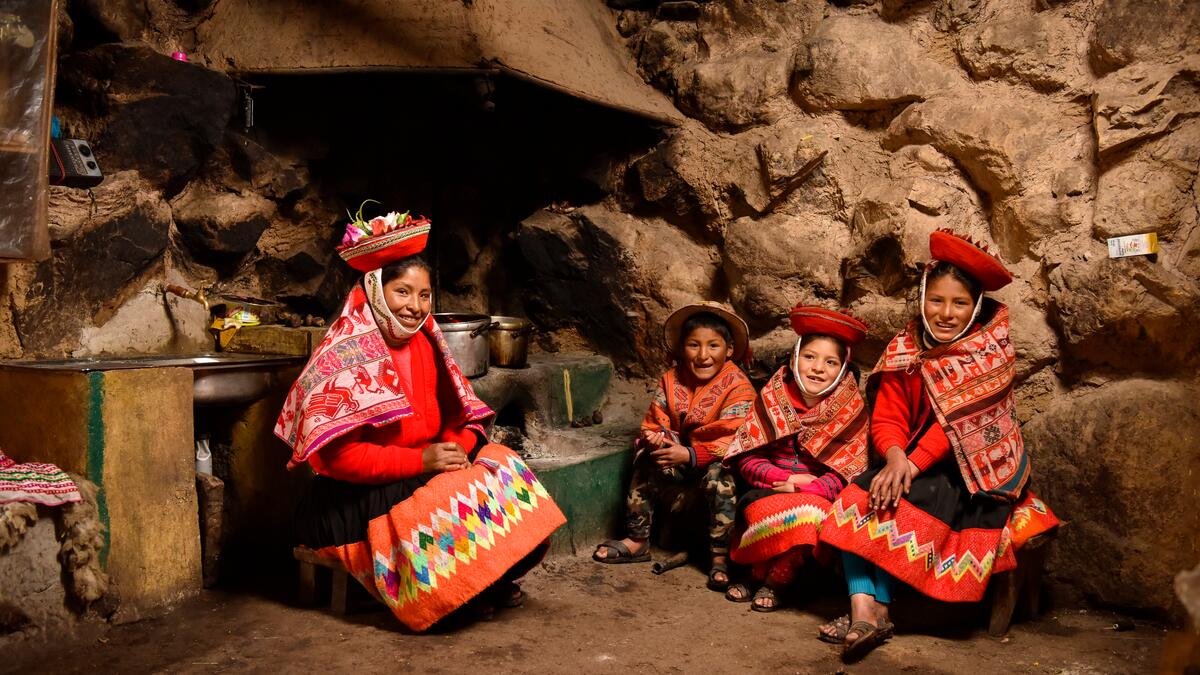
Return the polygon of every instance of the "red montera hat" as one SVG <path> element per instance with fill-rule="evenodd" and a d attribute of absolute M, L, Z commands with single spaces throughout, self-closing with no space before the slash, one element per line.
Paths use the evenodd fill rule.
<path fill-rule="evenodd" d="M 991 254 L 986 245 L 978 243 L 965 235 L 961 235 L 950 230 L 941 229 L 931 233 L 929 245 L 932 258 L 937 261 L 949 262 L 979 281 L 985 291 L 995 291 L 1009 284 L 1014 278 L 997 257 Z"/>
<path fill-rule="evenodd" d="M 846 313 L 815 306 L 798 305 L 791 310 L 789 316 L 793 330 L 801 336 L 814 333 L 827 335 L 838 339 L 848 347 L 854 347 L 865 339 L 868 329 L 866 324 Z"/>
<path fill-rule="evenodd" d="M 337 247 L 338 254 L 351 266 L 362 272 L 369 272 L 406 257 L 420 253 L 426 246 L 432 222 L 423 217 L 414 219 L 408 213 L 398 214 L 394 212 L 365 222 L 360 216 L 348 225 L 341 245 Z"/>

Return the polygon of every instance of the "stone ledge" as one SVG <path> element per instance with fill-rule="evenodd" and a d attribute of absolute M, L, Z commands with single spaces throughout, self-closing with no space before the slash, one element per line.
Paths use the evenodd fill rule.
<path fill-rule="evenodd" d="M 563 355 L 530 355 L 528 367 L 520 369 L 492 367 L 486 374 L 471 381 L 476 394 L 499 414 L 502 423 L 507 420 L 503 412 L 509 405 L 518 405 L 525 420 L 547 427 L 567 427 L 571 421 L 591 417 L 605 403 L 613 374 L 613 364 L 609 358 L 597 355 L 579 353 Z M 564 374 L 569 374 L 569 394 Z"/>

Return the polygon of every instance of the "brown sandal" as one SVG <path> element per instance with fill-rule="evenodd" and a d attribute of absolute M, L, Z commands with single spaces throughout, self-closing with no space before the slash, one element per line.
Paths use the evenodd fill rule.
<path fill-rule="evenodd" d="M 891 636 L 891 630 L 886 627 L 878 627 L 866 621 L 857 621 L 850 625 L 847 634 L 855 633 L 859 636 L 852 641 L 845 642 L 842 654 L 842 661 L 848 664 L 855 663 L 863 658 L 873 650 L 888 640 Z"/>
<path fill-rule="evenodd" d="M 764 586 L 755 593 L 751 607 L 752 610 L 758 612 L 774 612 L 781 608 L 780 600 L 774 590 L 766 586 Z M 759 600 L 768 600 L 773 604 L 767 605 L 759 604 Z"/>

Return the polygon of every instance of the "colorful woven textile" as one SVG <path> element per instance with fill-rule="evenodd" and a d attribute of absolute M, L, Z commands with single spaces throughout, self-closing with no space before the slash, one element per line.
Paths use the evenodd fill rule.
<path fill-rule="evenodd" d="M 745 527 L 736 538 L 729 554 L 734 562 L 747 565 L 768 560 L 799 546 L 817 546 L 820 529 L 829 513 L 831 503 L 820 496 L 802 493 L 778 493 L 757 500 L 745 506 L 743 513 Z"/>
<path fill-rule="evenodd" d="M 977 329 L 957 341 L 926 350 L 921 347 L 919 322 L 911 323 L 889 343 L 872 376 L 881 372 L 919 370 L 939 422 L 950 440 L 964 480 L 971 494 L 982 492 L 1002 500 L 1013 501 L 1020 495 L 1028 479 L 1029 467 L 1017 418 L 1014 392 L 1015 350 L 1009 336 L 1009 312 L 1007 306 L 987 298 L 983 316 L 992 316 Z"/>
<path fill-rule="evenodd" d="M 409 497 L 369 523 L 366 541 L 320 549 L 317 554 L 339 560 L 371 593 L 389 607 L 398 619 L 414 631 L 425 629 L 500 579 L 510 568 L 545 541 L 566 520 L 541 483 L 517 455 L 504 446 L 490 444 L 481 449 L 470 469 L 440 473 Z"/>
<path fill-rule="evenodd" d="M 655 397 L 642 422 L 642 430 L 665 431 L 675 441 L 691 447 L 697 452 L 697 462 L 706 465 L 714 459 L 723 456 L 736 430 L 742 423 L 754 397 L 754 390 L 749 380 L 734 363 L 727 361 L 720 372 L 707 382 L 695 390 L 686 387 L 681 381 L 676 368 L 668 369 L 660 379 Z"/>
<path fill-rule="evenodd" d="M 49 506 L 54 506 L 81 501 L 82 497 L 75 483 L 56 465 L 44 463 L 18 463 L 0 451 L 0 504 L 19 502 L 25 502 Z"/>
<path fill-rule="evenodd" d="M 853 377 L 844 377 L 837 387 L 814 407 L 803 414 L 798 414 L 789 397 L 787 389 L 791 370 L 786 365 L 776 372 L 759 393 L 745 422 L 737 431 L 724 459 L 727 464 L 735 457 L 777 441 L 795 436 L 797 445 L 815 459 L 839 474 L 847 483 L 866 468 L 868 459 L 868 416 L 865 402 Z"/>
<path fill-rule="evenodd" d="M 942 601 L 974 602 L 983 599 L 991 574 L 1013 569 L 1016 564 L 1014 552 L 1031 538 L 1056 527 L 1060 522 L 1044 503 L 1028 491 L 1012 511 L 1005 526 L 1000 529 L 953 529 L 947 524 L 903 500 L 895 510 L 875 511 L 868 506 L 869 492 L 852 483 L 840 494 L 820 532 L 821 541 L 859 555 L 926 595 Z"/>
<path fill-rule="evenodd" d="M 413 415 L 413 409 L 404 393 L 391 355 L 361 286 L 356 286 L 349 295 L 340 315 L 333 323 L 288 394 L 274 432 L 294 450 L 290 466 L 306 461 L 308 457 L 332 440 L 362 425 L 380 426 Z M 455 363 L 443 334 L 435 321 L 428 320 L 422 329 L 437 346 L 444 365 L 467 416 L 468 426 L 487 436 L 481 423 L 494 415 L 490 408 L 476 397 L 469 382 Z"/>

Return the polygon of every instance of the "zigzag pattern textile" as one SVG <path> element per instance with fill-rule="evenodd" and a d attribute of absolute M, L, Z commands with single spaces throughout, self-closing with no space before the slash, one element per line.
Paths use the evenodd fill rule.
<path fill-rule="evenodd" d="M 541 482 L 516 454 L 504 446 L 491 443 L 480 450 L 471 468 L 437 475 L 408 498 L 368 524 L 367 541 L 321 549 L 318 554 L 339 560 L 371 593 L 389 607 L 398 619 L 411 629 L 422 631 L 497 581 L 510 568 L 546 540 L 566 520 Z"/>
<path fill-rule="evenodd" d="M 973 602 L 982 600 L 991 574 L 1013 569 L 1016 564 L 1014 552 L 1028 540 L 1059 525 L 1059 521 L 1044 503 L 1027 490 L 1002 529 L 972 529 L 956 531 L 946 524 L 902 499 L 899 506 L 891 511 L 875 511 L 868 507 L 869 493 L 853 483 L 845 489 L 834 503 L 820 533 L 821 541 L 861 556 L 928 596 L 948 602 Z"/>
<path fill-rule="evenodd" d="M 747 565 L 768 560 L 784 553 L 797 546 L 818 547 L 821 526 L 830 512 L 831 502 L 817 495 L 798 493 L 781 493 L 756 500 L 745 507 L 743 514 L 746 525 L 743 532 L 734 534 L 734 545 L 730 553 L 733 562 Z"/>

